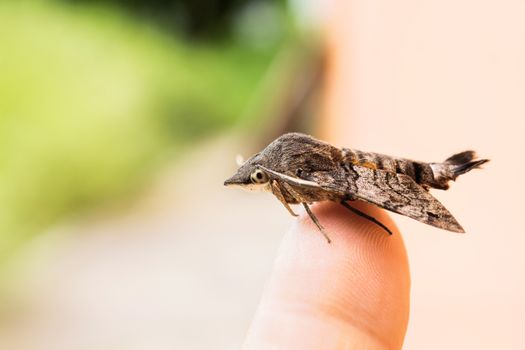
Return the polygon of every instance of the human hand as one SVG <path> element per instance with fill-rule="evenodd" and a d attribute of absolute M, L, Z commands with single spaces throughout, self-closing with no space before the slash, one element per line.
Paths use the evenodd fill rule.
<path fill-rule="evenodd" d="M 245 342 L 245 349 L 399 349 L 402 345 L 408 321 L 410 281 L 407 257 L 401 235 L 388 215 L 380 209 L 365 203 L 351 202 L 353 206 L 376 218 L 392 230 L 393 235 L 389 236 L 382 228 L 350 212 L 341 205 L 331 202 L 323 202 L 311 207 L 332 240 L 331 245 L 327 242 L 304 211 L 286 235 L 278 254 L 270 280 L 267 285 Z"/>

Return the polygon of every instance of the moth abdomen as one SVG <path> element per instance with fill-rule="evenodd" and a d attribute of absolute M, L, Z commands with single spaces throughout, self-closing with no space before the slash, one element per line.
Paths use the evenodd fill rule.
<path fill-rule="evenodd" d="M 395 159 L 391 157 L 377 153 L 369 152 L 365 152 L 358 150 L 343 148 L 342 150 L 343 160 L 346 164 L 353 165 L 361 166 L 373 169 L 380 169 L 389 171 L 396 172 L 396 166 Z"/>
<path fill-rule="evenodd" d="M 343 148 L 344 161 L 351 165 L 366 167 L 375 170 L 383 170 L 394 173 L 407 175 L 424 188 L 433 188 L 445 190 L 449 188 L 449 181 L 454 180 L 459 176 L 473 169 L 477 168 L 489 160 L 485 159 L 475 160 L 475 151 L 465 151 L 454 155 L 448 158 L 444 162 L 438 163 L 429 163 L 402 158 L 398 158 L 376 153 Z"/>
<path fill-rule="evenodd" d="M 490 160 L 486 159 L 475 159 L 476 156 L 474 151 L 464 151 L 447 158 L 443 163 L 431 163 L 430 166 L 433 169 L 434 181 L 440 187 L 432 186 L 432 187 L 445 189 L 449 188 L 448 183 L 450 180 L 454 181 L 459 176 L 479 167 Z"/>
<path fill-rule="evenodd" d="M 424 184 L 433 180 L 433 171 L 428 163 L 420 162 L 402 158 L 398 158 L 378 153 L 368 152 L 343 148 L 343 153 L 345 160 L 349 165 L 366 167 L 375 170 L 383 170 L 394 173 L 407 175 L 419 184 Z"/>

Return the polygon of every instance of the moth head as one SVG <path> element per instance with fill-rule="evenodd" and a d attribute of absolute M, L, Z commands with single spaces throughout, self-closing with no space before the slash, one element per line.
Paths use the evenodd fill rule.
<path fill-rule="evenodd" d="M 257 155 L 248 160 L 242 164 L 234 175 L 227 179 L 224 183 L 225 186 L 238 186 L 250 190 L 265 189 L 268 184 L 270 179 L 269 174 L 258 166 L 258 159 Z"/>
<path fill-rule="evenodd" d="M 333 147 L 320 141 L 316 140 L 310 136 L 298 133 L 289 133 L 279 137 L 260 152 L 243 162 L 239 159 L 240 166 L 235 174 L 223 183 L 227 186 L 240 186 L 246 189 L 269 189 L 270 179 L 281 180 L 285 177 L 289 183 L 291 181 L 306 180 L 304 175 L 313 169 L 326 170 L 330 163 L 331 159 L 327 147 Z"/>

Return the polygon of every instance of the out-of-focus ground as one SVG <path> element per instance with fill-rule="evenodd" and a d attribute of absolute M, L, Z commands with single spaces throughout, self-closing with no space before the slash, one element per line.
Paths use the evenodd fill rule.
<path fill-rule="evenodd" d="M 65 225 L 41 236 L 29 245 L 12 267 L 20 277 L 17 287 L 19 305 L 14 305 L 0 322 L 0 348 L 5 349 L 202 349 L 232 349 L 240 347 L 251 317 L 256 307 L 281 237 L 290 220 L 288 212 L 268 194 L 258 195 L 224 188 L 221 183 L 236 167 L 234 157 L 242 147 L 235 137 L 222 137 L 198 146 L 171 167 L 167 167 L 144 193 L 126 208 Z"/>

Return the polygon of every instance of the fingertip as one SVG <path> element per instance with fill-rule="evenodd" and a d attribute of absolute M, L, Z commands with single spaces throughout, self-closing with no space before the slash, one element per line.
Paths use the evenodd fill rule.
<path fill-rule="evenodd" d="M 315 340 L 324 342 L 328 339 L 346 342 L 353 340 L 381 344 L 388 348 L 399 348 L 402 344 L 408 319 L 410 281 L 406 253 L 401 235 L 386 213 L 375 207 L 362 203 L 351 203 L 359 209 L 374 217 L 392 230 L 394 234 L 390 236 L 379 226 L 351 212 L 337 203 L 327 202 L 312 206 L 312 210 L 324 227 L 332 242 L 328 243 L 304 211 L 286 235 L 280 248 L 273 272 L 248 338 L 251 344 L 270 339 L 278 343 L 284 340 L 302 342 L 303 349 L 313 348 L 304 343 L 321 345 Z M 306 337 L 298 337 L 304 330 L 308 330 Z M 285 327 L 289 332 L 284 331 L 281 327 Z"/>

